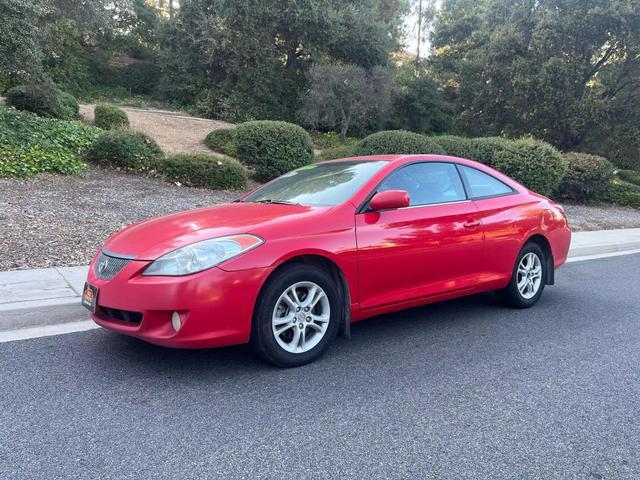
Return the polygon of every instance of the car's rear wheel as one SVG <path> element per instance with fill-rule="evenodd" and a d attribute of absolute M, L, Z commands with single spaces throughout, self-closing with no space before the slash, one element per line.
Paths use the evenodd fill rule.
<path fill-rule="evenodd" d="M 251 344 L 255 352 L 264 359 L 278 366 L 285 367 L 299 366 L 310 362 L 322 355 L 336 335 L 342 314 L 339 294 L 329 273 L 320 268 L 305 264 L 292 264 L 275 273 L 259 296 L 254 314 Z"/>
<path fill-rule="evenodd" d="M 528 243 L 522 249 L 517 258 L 509 285 L 505 288 L 496 292 L 500 300 L 508 306 L 516 308 L 527 308 L 533 306 L 540 298 L 543 292 L 547 275 L 547 264 L 545 254 L 538 244 L 534 243 Z"/>

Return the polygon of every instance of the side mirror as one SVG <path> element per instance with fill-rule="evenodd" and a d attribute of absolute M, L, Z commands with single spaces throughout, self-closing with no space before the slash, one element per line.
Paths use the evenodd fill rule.
<path fill-rule="evenodd" d="M 376 211 L 395 209 L 407 207 L 410 205 L 410 198 L 408 192 L 401 190 L 391 190 L 377 193 L 371 198 L 369 204 L 371 210 Z"/>

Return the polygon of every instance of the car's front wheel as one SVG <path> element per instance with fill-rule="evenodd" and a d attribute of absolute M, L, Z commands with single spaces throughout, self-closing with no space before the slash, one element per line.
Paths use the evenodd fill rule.
<path fill-rule="evenodd" d="M 264 359 L 278 366 L 285 367 L 299 366 L 317 359 L 327 348 L 336 335 L 342 315 L 340 299 L 335 283 L 330 274 L 321 268 L 305 264 L 292 264 L 275 273 L 269 280 L 257 302 L 254 314 L 251 344 L 255 352 Z"/>
<path fill-rule="evenodd" d="M 527 308 L 533 306 L 541 298 L 545 285 L 545 280 L 547 277 L 547 264 L 545 254 L 538 244 L 534 243 L 528 243 L 522 249 L 517 258 L 509 285 L 505 288 L 496 292 L 500 300 L 508 306 L 516 308 Z"/>

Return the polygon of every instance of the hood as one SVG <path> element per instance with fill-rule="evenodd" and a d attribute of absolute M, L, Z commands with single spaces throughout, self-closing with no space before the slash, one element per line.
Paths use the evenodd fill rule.
<path fill-rule="evenodd" d="M 238 202 L 178 213 L 151 219 L 130 226 L 112 236 L 105 244 L 103 248 L 113 254 L 134 257 L 138 260 L 153 260 L 175 249 L 200 241 L 233 234 L 252 233 L 258 234 L 261 227 L 304 217 L 326 211 L 327 207 L 314 207 L 294 205 L 247 203 Z"/>

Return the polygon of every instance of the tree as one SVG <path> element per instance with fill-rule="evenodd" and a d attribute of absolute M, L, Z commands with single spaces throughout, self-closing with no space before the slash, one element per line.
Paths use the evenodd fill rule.
<path fill-rule="evenodd" d="M 309 89 L 303 100 L 303 106 L 299 114 L 303 123 L 315 129 L 337 129 L 344 140 L 351 129 L 356 127 L 362 131 L 368 128 L 372 118 L 382 119 L 388 107 L 391 78 L 388 70 L 383 67 L 376 67 L 370 74 L 362 67 L 355 65 L 331 64 L 316 64 L 309 71 Z"/>
<path fill-rule="evenodd" d="M 0 0 L 0 92 L 7 88 L 38 74 L 40 57 L 40 47 L 36 25 L 41 11 L 33 0 Z"/>
<path fill-rule="evenodd" d="M 456 105 L 456 123 L 459 129 L 470 134 L 504 134 L 517 136 L 529 133 L 546 140 L 563 149 L 595 148 L 593 138 L 594 132 L 605 131 L 608 138 L 596 148 L 607 150 L 616 135 L 629 136 L 628 132 L 637 130 L 640 123 L 640 112 L 625 111 L 623 128 L 619 125 L 620 105 L 637 100 L 640 80 L 637 74 L 640 63 L 640 2 L 634 0 L 446 0 L 436 20 L 433 44 L 432 65 L 452 102 Z"/>

